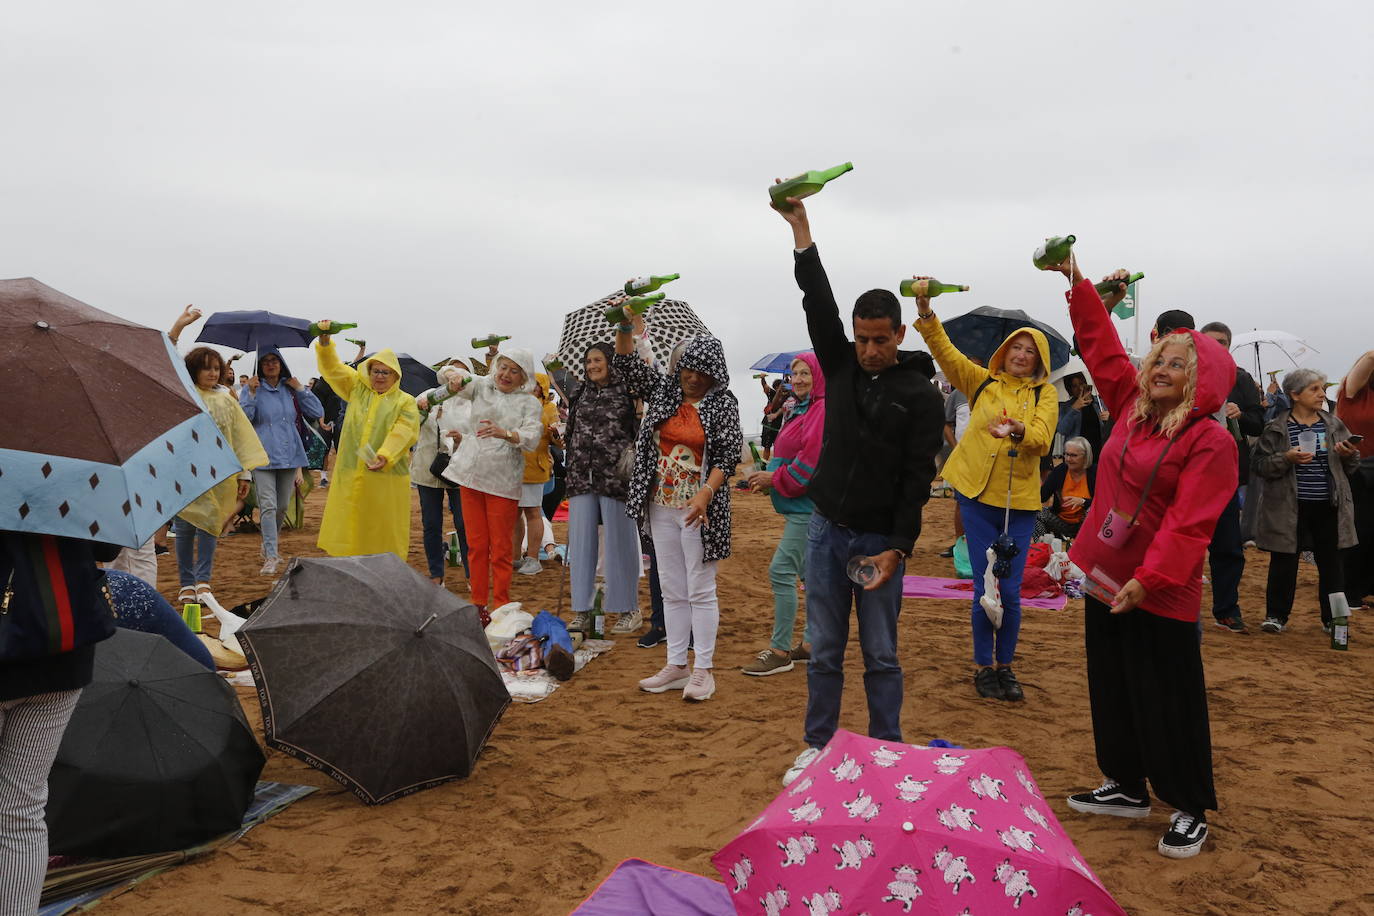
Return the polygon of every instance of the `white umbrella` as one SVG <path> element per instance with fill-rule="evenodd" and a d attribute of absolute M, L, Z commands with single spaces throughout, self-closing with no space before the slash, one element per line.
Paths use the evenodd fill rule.
<path fill-rule="evenodd" d="M 1232 340 L 1231 351 L 1237 362 L 1254 368 L 1254 376 L 1258 381 L 1264 373 L 1264 363 L 1278 363 L 1281 368 L 1301 368 L 1301 361 L 1309 354 L 1318 352 L 1304 340 L 1287 332 L 1276 330 L 1253 330 L 1235 336 Z"/>

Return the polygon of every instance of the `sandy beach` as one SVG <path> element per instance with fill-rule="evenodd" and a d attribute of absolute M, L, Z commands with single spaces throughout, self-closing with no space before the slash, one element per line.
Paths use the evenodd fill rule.
<path fill-rule="evenodd" d="M 779 778 L 799 749 L 806 692 L 804 671 L 750 679 L 737 670 L 766 645 L 773 611 L 766 570 L 781 524 L 765 497 L 736 493 L 734 555 L 720 566 L 721 624 L 714 699 L 701 705 L 637 691 L 634 682 L 661 667 L 664 649 L 640 650 L 628 636 L 543 703 L 510 707 L 470 777 L 372 809 L 314 769 L 271 750 L 264 778 L 321 788 L 220 852 L 162 874 L 99 906 L 100 913 L 148 916 L 216 912 L 236 914 L 365 913 L 564 914 L 581 902 L 619 861 L 632 856 L 717 878 L 709 858 L 780 791 Z M 1350 652 L 1331 651 L 1315 609 L 1315 569 L 1304 564 L 1290 630 L 1278 637 L 1259 633 L 1267 557 L 1251 550 L 1241 596 L 1251 635 L 1234 635 L 1213 627 L 1206 602 L 1204 644 L 1220 811 L 1210 820 L 1212 840 L 1196 859 L 1168 861 L 1154 850 L 1170 813 L 1158 803 L 1149 819 L 1094 818 L 1069 811 L 1062 797 L 1097 783 L 1083 665 L 1081 600 L 1060 611 L 1026 610 L 1016 669 L 1027 691 L 1021 705 L 977 698 L 972 687 L 967 603 L 907 599 L 899 621 L 906 678 L 905 739 L 918 744 L 937 737 L 964 746 L 1011 745 L 1023 755 L 1080 850 L 1124 908 L 1134 914 L 1374 914 L 1367 862 L 1373 859 L 1374 624 L 1355 617 Z M 215 592 L 225 607 L 266 594 L 256 534 L 221 540 L 214 573 Z M 950 562 L 936 556 L 951 540 L 952 499 L 932 499 L 909 572 L 953 576 Z M 529 609 L 556 607 L 560 569 L 548 563 L 538 576 L 516 576 L 512 595 Z M 863 733 L 866 725 L 858 649 L 851 644 L 842 726 Z M 306 530 L 283 535 L 283 553 L 311 557 L 326 492 L 315 491 L 308 501 Z M 262 721 L 254 691 L 239 687 L 240 700 L 255 726 Z M 175 562 L 161 557 L 161 591 L 175 595 Z M 424 569 L 416 509 L 410 563 Z M 466 596 L 461 570 L 450 570 L 448 586 Z"/>

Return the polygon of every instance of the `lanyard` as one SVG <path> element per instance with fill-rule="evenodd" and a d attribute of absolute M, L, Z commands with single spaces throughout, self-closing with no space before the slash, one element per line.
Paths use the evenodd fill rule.
<path fill-rule="evenodd" d="M 1132 515 L 1128 527 L 1135 527 L 1139 521 L 1140 514 L 1145 505 L 1154 482 L 1162 464 L 1172 445 L 1183 433 L 1188 427 L 1168 439 L 1156 461 L 1147 480 L 1136 509 Z M 1121 458 L 1121 472 L 1117 481 L 1124 482 L 1125 463 L 1128 452 L 1133 429 L 1127 427 Z"/>

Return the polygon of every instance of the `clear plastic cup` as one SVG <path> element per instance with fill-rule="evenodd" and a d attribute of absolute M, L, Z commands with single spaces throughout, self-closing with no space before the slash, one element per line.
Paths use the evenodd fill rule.
<path fill-rule="evenodd" d="M 849 561 L 846 571 L 848 578 L 854 583 L 860 586 L 865 587 L 873 581 L 878 575 L 877 567 L 869 556 L 856 556 Z"/>
<path fill-rule="evenodd" d="M 1298 447 L 1300 451 L 1315 455 L 1318 447 L 1318 437 L 1316 432 L 1312 430 L 1305 430 L 1299 433 L 1298 440 Z"/>

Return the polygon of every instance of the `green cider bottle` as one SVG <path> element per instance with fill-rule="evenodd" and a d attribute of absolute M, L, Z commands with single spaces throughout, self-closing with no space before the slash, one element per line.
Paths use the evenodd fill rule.
<path fill-rule="evenodd" d="M 1069 256 L 1076 238 L 1073 234 L 1068 236 L 1047 238 L 1035 251 L 1033 257 L 1033 264 L 1037 269 L 1044 270 L 1053 268 L 1064 262 Z"/>
<path fill-rule="evenodd" d="M 358 327 L 357 323 L 351 323 L 339 322 L 331 320 L 325 320 L 329 325 L 329 330 L 324 330 L 320 328 L 320 322 L 312 322 L 309 326 L 308 330 L 311 337 L 314 338 L 324 335 L 330 335 Z"/>
<path fill-rule="evenodd" d="M 630 323 L 632 316 L 643 314 L 654 304 L 666 298 L 666 293 L 660 291 L 646 295 L 636 296 L 624 302 L 620 305 L 611 307 L 604 312 L 606 319 L 612 324 Z"/>
<path fill-rule="evenodd" d="M 473 349 L 484 349 L 499 345 L 502 342 L 511 339 L 509 335 L 500 335 L 493 333 L 483 338 L 471 338 L 471 345 Z"/>
<path fill-rule="evenodd" d="M 935 297 L 944 293 L 955 292 L 964 292 L 969 290 L 969 285 L 946 284 L 934 279 L 906 279 L 901 281 L 900 288 L 900 294 L 905 297 Z"/>
<path fill-rule="evenodd" d="M 811 196 L 820 191 L 826 183 L 853 169 L 852 162 L 846 162 L 832 168 L 818 171 L 808 171 L 770 186 L 769 191 L 772 204 L 777 210 L 790 211 L 793 207 L 785 200 L 790 197 L 799 199 Z"/>
<path fill-rule="evenodd" d="M 555 358 L 544 363 L 545 369 L 550 372 L 555 372 L 564 368 L 564 364 L 562 360 L 558 358 Z"/>
<path fill-rule="evenodd" d="M 633 296 L 651 293 L 659 289 L 664 285 L 681 277 L 680 272 L 664 275 L 655 275 L 636 278 L 627 282 L 624 287 L 624 292 L 628 295 Z"/>
<path fill-rule="evenodd" d="M 606 635 L 603 605 L 604 594 L 602 589 L 598 588 L 595 595 L 594 604 L 588 619 L 588 637 L 596 639 L 603 639 Z"/>
<path fill-rule="evenodd" d="M 1104 281 L 1094 285 L 1100 296 L 1105 296 L 1116 292 L 1116 286 L 1119 281 Z M 1143 279 L 1145 275 L 1141 272 L 1137 272 L 1129 275 L 1124 282 L 1129 285 Z"/>
<path fill-rule="evenodd" d="M 766 463 L 763 459 L 760 451 L 754 442 L 748 443 L 751 456 L 758 470 L 766 470 Z"/>

